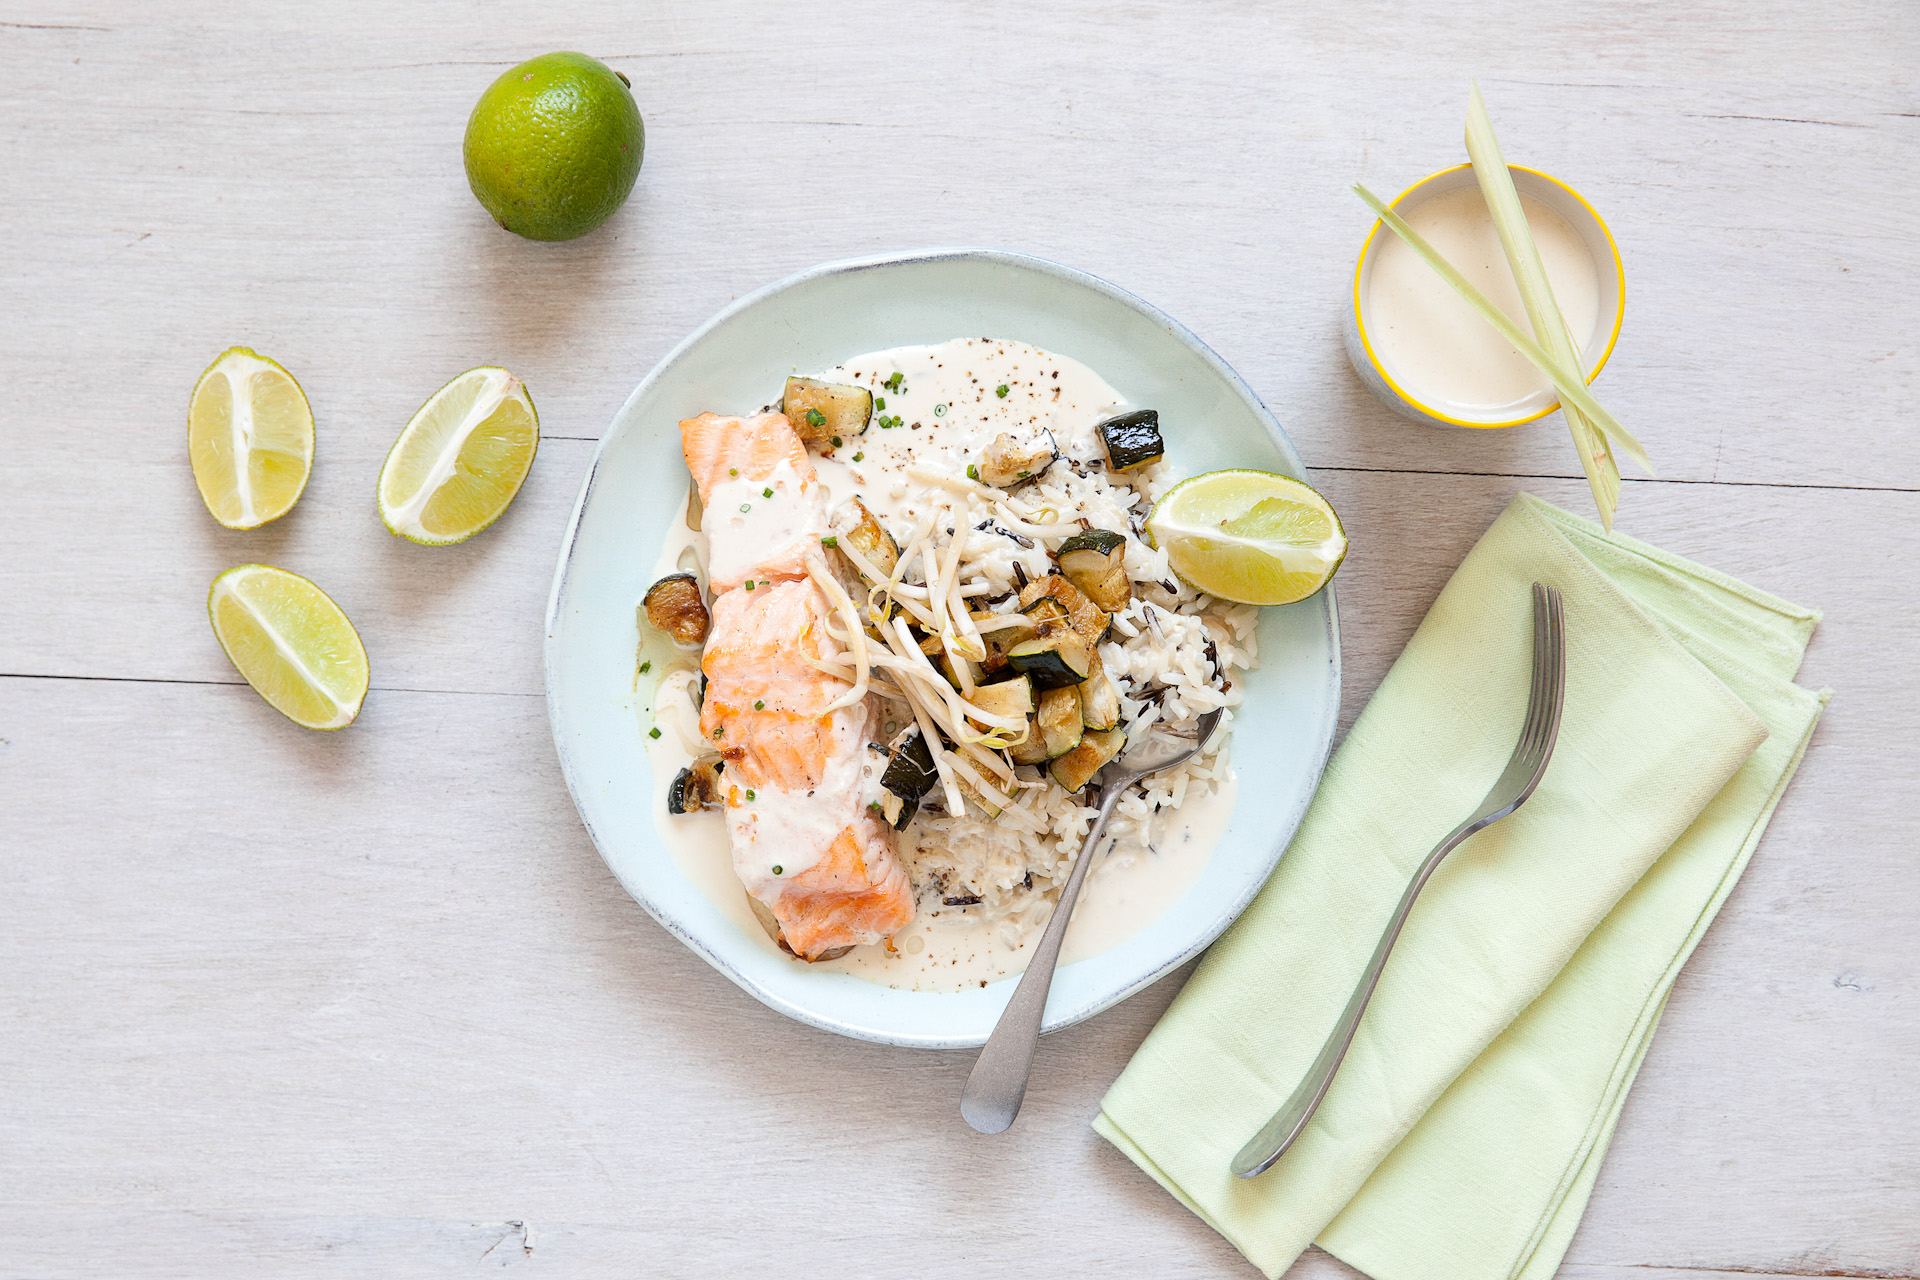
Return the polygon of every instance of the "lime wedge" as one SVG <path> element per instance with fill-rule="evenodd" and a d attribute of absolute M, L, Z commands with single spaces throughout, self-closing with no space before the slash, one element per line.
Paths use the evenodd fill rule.
<path fill-rule="evenodd" d="M 486 528 L 505 511 L 530 470 L 538 442 L 538 416 L 522 382 L 504 368 L 480 367 L 460 374 L 433 395 L 410 420 L 389 453 L 378 481 L 378 505 L 382 518 L 392 533 L 429 546 L 458 543 Z"/>
<path fill-rule="evenodd" d="M 368 689 L 369 670 L 366 652 L 351 622 L 330 597 L 308 579 L 268 565 L 250 564 L 229 569 L 213 581 L 207 606 L 214 633 L 237 670 L 270 705 L 298 724 L 313 729 L 338 729 L 354 721 Z"/>
<path fill-rule="evenodd" d="M 244 347 L 233 347 L 221 354 L 197 381 L 189 406 L 189 456 L 197 486 L 212 516 L 225 527 L 248 530 L 281 516 L 294 505 L 308 481 L 315 449 L 312 413 L 301 387 L 281 365 Z"/>
<path fill-rule="evenodd" d="M 1277 606 L 1311 597 L 1329 582 L 1346 554 L 1348 544 L 1334 509 L 1309 485 L 1282 475 L 1251 470 L 1226 470 L 1195 476 L 1175 486 L 1158 500 L 1145 526 L 1150 544 L 1165 551 L 1176 574 L 1199 590 L 1238 603 Z"/>

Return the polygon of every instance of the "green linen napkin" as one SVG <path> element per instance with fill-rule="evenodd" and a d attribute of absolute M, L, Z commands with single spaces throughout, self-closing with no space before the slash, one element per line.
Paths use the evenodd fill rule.
<path fill-rule="evenodd" d="M 1674 977 L 1751 854 L 1825 701 L 1790 683 L 1818 615 L 1519 495 L 1463 562 L 1331 762 L 1314 803 L 1269 886 L 1209 954 L 1104 1100 L 1094 1127 L 1273 1276 L 1314 1240 L 1378 1279 L 1551 1275 L 1577 1225 L 1622 1102 Z M 1562 589 L 1568 630 L 1568 692 L 1559 744 L 1539 791 L 1516 815 L 1475 836 L 1442 865 L 1415 908 L 1335 1084 L 1295 1148 L 1258 1180 L 1234 1179 L 1227 1162 L 1290 1093 L 1323 1043 L 1416 863 L 1478 802 L 1504 763 L 1523 721 L 1530 657 L 1531 581 Z"/>

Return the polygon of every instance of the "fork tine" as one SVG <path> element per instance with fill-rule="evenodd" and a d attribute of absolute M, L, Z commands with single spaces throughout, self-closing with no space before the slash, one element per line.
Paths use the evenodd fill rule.
<path fill-rule="evenodd" d="M 1529 726 L 1529 749 L 1536 758 L 1531 769 L 1532 779 L 1526 788 L 1529 793 L 1544 773 L 1555 745 L 1564 698 L 1565 670 L 1564 617 L 1561 595 L 1556 589 L 1535 583 L 1536 603 L 1537 677 L 1540 683 L 1540 700 L 1537 708 L 1529 708 L 1538 713 Z"/>

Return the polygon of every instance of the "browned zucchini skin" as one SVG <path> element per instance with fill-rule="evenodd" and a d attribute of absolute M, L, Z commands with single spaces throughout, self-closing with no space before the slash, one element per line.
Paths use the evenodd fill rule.
<path fill-rule="evenodd" d="M 1091 663 L 1092 650 L 1071 628 L 1059 628 L 1018 645 L 1008 652 L 1008 660 L 1013 669 L 1031 679 L 1034 689 L 1044 691 L 1066 686 L 1075 686 L 1085 680 Z"/>
<path fill-rule="evenodd" d="M 1156 410 L 1143 409 L 1104 420 L 1096 429 L 1107 449 L 1111 468 L 1116 471 L 1129 471 L 1160 461 L 1165 451 Z"/>
<path fill-rule="evenodd" d="M 710 624 L 710 616 L 698 581 L 691 573 L 676 573 L 659 579 L 648 590 L 642 601 L 650 624 L 684 646 L 698 646 L 704 641 Z"/>

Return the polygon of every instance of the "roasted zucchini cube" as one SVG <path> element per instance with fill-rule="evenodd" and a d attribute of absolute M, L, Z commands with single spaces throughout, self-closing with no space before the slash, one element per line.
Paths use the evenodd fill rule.
<path fill-rule="evenodd" d="M 1025 716 L 1035 709 L 1034 695 L 1031 682 L 1026 676 L 1018 676 L 1013 679 L 978 687 L 968 700 L 971 705 L 984 713 L 999 716 Z"/>
<path fill-rule="evenodd" d="M 1126 736 L 1123 731 L 1115 729 L 1108 731 L 1087 730 L 1074 750 L 1052 762 L 1050 772 L 1056 783 L 1069 792 L 1079 792 L 1108 763 L 1119 754 L 1125 743 Z"/>
<path fill-rule="evenodd" d="M 704 641 L 710 624 L 710 616 L 698 581 L 691 573 L 675 573 L 656 581 L 643 596 L 643 604 L 649 624 L 683 646 L 698 646 Z"/>
<path fill-rule="evenodd" d="M 845 524 L 851 519 L 850 527 L 835 536 L 837 545 L 850 547 L 883 575 L 891 575 L 896 567 L 901 550 L 886 528 L 857 497 L 838 510 L 836 523 Z"/>
<path fill-rule="evenodd" d="M 1062 544 L 1057 555 L 1062 574 L 1072 582 L 1100 609 L 1113 613 L 1124 609 L 1132 598 L 1131 583 L 1124 567 L 1125 537 L 1107 530 L 1095 529 L 1075 535 Z"/>
<path fill-rule="evenodd" d="M 1159 461 L 1164 455 L 1164 444 L 1159 428 L 1157 410 L 1145 409 L 1120 415 L 1098 424 L 1097 430 L 1107 450 L 1111 468 L 1116 471 L 1130 471 Z"/>
<path fill-rule="evenodd" d="M 1092 653 L 1092 663 L 1088 677 L 1080 686 L 1084 724 L 1090 729 L 1103 731 L 1115 728 L 1119 723 L 1120 707 L 1118 690 L 1105 671 L 1097 650 Z"/>
<path fill-rule="evenodd" d="M 1079 746 L 1084 732 L 1084 718 L 1078 686 L 1065 686 L 1048 690 L 1041 694 L 1036 716 L 1043 748 L 1043 759 L 1052 760 L 1065 755 Z"/>
<path fill-rule="evenodd" d="M 1015 645 L 1034 636 L 1039 628 L 1031 619 L 1021 616 L 1016 625 L 1003 625 L 1003 616 L 988 612 L 976 612 L 972 615 L 976 623 L 985 622 L 997 623 L 990 629 L 982 627 L 982 637 L 985 642 L 986 652 L 981 663 L 983 670 L 990 675 L 997 675 L 1008 668 L 1006 653 Z"/>
<path fill-rule="evenodd" d="M 975 477 L 983 483 L 1000 488 L 1013 488 L 1044 473 L 1059 456 L 1052 432 L 1042 429 L 1037 437 L 1022 442 L 1007 432 L 999 433 L 983 451 L 974 469 Z"/>
<path fill-rule="evenodd" d="M 1023 590 L 1019 599 L 1023 610 L 1030 617 L 1040 618 L 1041 601 L 1050 596 L 1066 614 L 1073 628 L 1089 646 L 1099 643 L 1106 635 L 1111 621 L 1110 616 L 1096 605 L 1069 580 L 1061 574 L 1055 573 L 1031 583 Z"/>
<path fill-rule="evenodd" d="M 1046 690 L 1078 684 L 1086 679 L 1092 660 L 1092 650 L 1074 630 L 1063 627 L 1045 632 L 1014 647 L 1008 654 L 1008 660 L 1013 669 L 1029 678 L 1035 689 Z"/>
<path fill-rule="evenodd" d="M 872 413 L 873 397 L 871 391 L 850 385 L 829 383 L 810 378 L 790 377 L 786 381 L 781 410 L 803 441 L 821 441 L 856 436 L 865 432 Z"/>
<path fill-rule="evenodd" d="M 881 785 L 887 791 L 902 798 L 916 801 L 936 784 L 938 775 L 930 748 L 917 727 L 910 727 L 895 740 L 891 748 L 887 765 L 881 776 Z"/>
<path fill-rule="evenodd" d="M 1008 753 L 1014 764 L 1039 765 L 1047 763 L 1046 744 L 1036 713 L 1028 716 L 1028 734 L 1025 740 L 1008 748 Z"/>
<path fill-rule="evenodd" d="M 699 758 L 681 770 L 669 787 L 666 806 L 671 814 L 682 815 L 697 812 L 718 802 L 720 774 L 724 766 L 721 755 L 715 753 Z"/>

